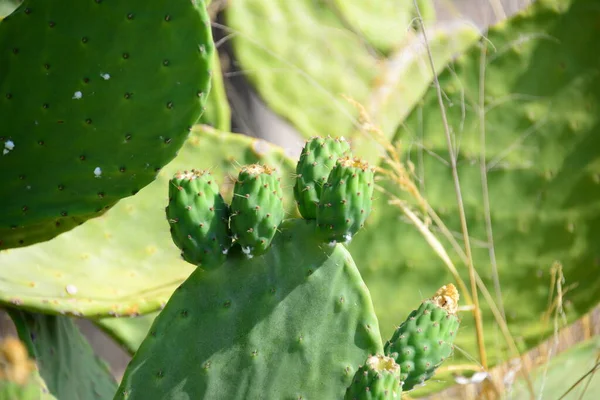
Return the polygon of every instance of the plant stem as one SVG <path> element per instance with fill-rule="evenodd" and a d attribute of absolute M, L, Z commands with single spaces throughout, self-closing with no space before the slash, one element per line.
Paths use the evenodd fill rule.
<path fill-rule="evenodd" d="M 430 65 L 432 71 L 443 123 L 450 160 L 461 226 L 465 248 L 465 252 L 467 256 L 471 294 L 475 308 L 473 310 L 475 322 L 478 347 L 481 365 L 487 370 L 487 357 L 485 347 L 481 311 L 479 305 L 477 286 L 473 262 L 466 218 L 458 174 L 456 158 L 452 145 L 452 141 L 442 96 L 441 89 L 437 76 L 434 62 L 421 14 L 419 9 L 417 0 L 413 1 L 421 29 L 425 42 Z"/>

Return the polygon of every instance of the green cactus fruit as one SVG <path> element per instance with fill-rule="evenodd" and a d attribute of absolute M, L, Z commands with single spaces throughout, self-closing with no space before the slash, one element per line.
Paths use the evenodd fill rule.
<path fill-rule="evenodd" d="M 330 138 L 314 137 L 307 141 L 303 149 L 298 163 L 296 169 L 297 179 L 294 188 L 294 195 L 301 215 L 306 219 L 316 219 L 317 215 L 317 209 L 323 186 L 326 184 L 328 176 L 338 159 L 350 152 L 350 147 L 347 141 L 343 137 L 337 138 Z"/>
<path fill-rule="evenodd" d="M 221 265 L 224 261 L 231 245 L 231 237 L 228 229 L 229 209 L 220 193 L 216 180 L 208 171 L 190 170 L 192 171 L 177 172 L 169 182 L 169 203 L 166 209 L 166 215 L 171 227 L 171 236 L 177 247 L 181 249 L 183 259 L 192 264 L 208 269 L 215 268 Z"/>
<path fill-rule="evenodd" d="M 370 213 L 374 186 L 374 172 L 367 162 L 357 158 L 345 157 L 339 159 L 329 175 L 327 182 L 323 187 L 317 212 L 317 227 L 327 241 L 332 242 L 349 242 L 354 234 L 363 227 L 366 219 Z"/>
<path fill-rule="evenodd" d="M 44 382 L 39 375 L 35 362 L 29 359 L 26 347 L 18 339 L 8 336 L 0 342 L 0 399 L 5 400 L 43 400 L 55 399 L 50 394 Z"/>
<path fill-rule="evenodd" d="M 200 116 L 210 89 L 211 61 L 214 50 L 209 19 L 203 2 L 184 0 L 81 1 L 76 0 L 50 1 L 24 0 L 15 11 L 0 22 L 0 166 L 0 249 L 22 247 L 50 239 L 102 214 L 119 200 L 136 193 L 155 179 L 158 171 L 174 158 Z"/>
<path fill-rule="evenodd" d="M 459 296 L 457 289 L 452 283 L 441 287 L 431 299 L 425 300 L 417 310 L 412 311 L 407 320 L 398 327 L 389 341 L 385 344 L 384 351 L 387 356 L 393 357 L 400 366 L 401 370 L 400 378 L 403 384 L 403 390 L 408 391 L 432 377 L 435 371 L 452 353 L 454 340 L 459 327 L 460 321 L 456 314 Z"/>
<path fill-rule="evenodd" d="M 245 254 L 250 257 L 262 254 L 267 250 L 278 228 L 284 217 L 283 196 L 280 184 L 280 179 L 274 168 L 265 165 L 254 164 L 243 167 L 239 174 L 234 186 L 233 198 L 231 204 L 231 215 L 230 226 L 233 234 Z"/>
<path fill-rule="evenodd" d="M 365 364 L 359 368 L 353 378 L 351 385 L 347 388 L 344 400 L 389 400 L 396 399 L 400 400 L 401 396 L 402 388 L 400 380 L 400 368 L 393 358 L 381 355 L 369 356 Z"/>

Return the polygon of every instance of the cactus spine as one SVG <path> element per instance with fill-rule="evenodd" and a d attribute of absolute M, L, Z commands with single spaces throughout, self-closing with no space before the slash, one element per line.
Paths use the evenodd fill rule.
<path fill-rule="evenodd" d="M 215 179 L 208 171 L 200 171 L 193 170 L 176 173 L 169 183 L 169 204 L 166 208 L 167 217 L 171 226 L 171 235 L 175 243 L 182 251 L 182 257 L 187 261 L 195 265 L 208 269 L 217 267 L 225 261 L 225 256 L 231 245 L 231 240 L 228 228 L 229 209 L 222 197 Z"/>
<path fill-rule="evenodd" d="M 400 378 L 403 383 L 403 390 L 407 391 L 431 378 L 441 363 L 451 355 L 453 348 L 453 342 L 459 327 L 460 321 L 456 315 L 459 297 L 456 287 L 451 283 L 440 288 L 431 299 L 425 300 L 417 310 L 412 311 L 407 320 L 400 325 L 394 333 L 391 339 L 385 344 L 384 351 L 387 356 L 393 357 L 400 366 L 401 370 Z"/>
<path fill-rule="evenodd" d="M 280 184 L 280 179 L 273 168 L 256 164 L 243 167 L 234 186 L 234 192 L 231 207 L 231 215 L 230 226 L 233 234 L 245 254 L 250 257 L 265 253 L 269 246 L 278 228 L 284 217 L 283 196 Z"/>
<path fill-rule="evenodd" d="M 317 219 L 317 209 L 323 186 L 325 185 L 330 172 L 337 160 L 345 154 L 350 152 L 350 147 L 347 141 L 343 137 L 337 138 L 330 138 L 314 137 L 307 141 L 302 151 L 296 170 L 297 176 L 296 183 L 294 187 L 294 195 L 301 215 L 306 219 Z"/>
<path fill-rule="evenodd" d="M 368 358 L 365 364 L 358 369 L 352 381 L 352 384 L 347 388 L 344 400 L 389 400 L 396 399 L 400 400 L 402 389 L 400 381 L 400 368 L 393 358 L 381 355 L 375 355 Z"/>
<path fill-rule="evenodd" d="M 347 156 L 339 159 L 329 175 L 327 181 L 322 191 L 317 214 L 317 225 L 320 232 L 324 235 L 325 239 L 331 242 L 349 242 L 354 234 L 362 227 L 371 210 L 372 198 L 374 187 L 374 172 L 367 162 L 357 158 L 352 158 Z"/>

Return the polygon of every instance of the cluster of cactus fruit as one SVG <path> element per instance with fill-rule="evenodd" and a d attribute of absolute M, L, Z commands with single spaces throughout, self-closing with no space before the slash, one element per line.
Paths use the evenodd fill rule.
<path fill-rule="evenodd" d="M 286 263 L 286 267 L 300 267 L 304 261 L 293 262 L 281 260 L 281 253 L 286 255 L 285 242 L 297 240 L 290 232 L 300 232 L 314 236 L 306 239 L 306 248 L 321 243 L 332 249 L 340 243 L 347 243 L 363 226 L 371 210 L 371 200 L 374 188 L 374 170 L 364 161 L 352 156 L 350 145 L 342 138 L 316 137 L 307 141 L 296 167 L 295 200 L 306 224 L 283 223 L 285 215 L 280 177 L 275 169 L 266 165 L 254 164 L 242 167 L 234 185 L 231 204 L 227 204 L 220 192 L 214 176 L 208 171 L 191 170 L 176 173 L 169 182 L 169 200 L 166 210 L 173 240 L 182 253 L 184 259 L 204 270 L 215 271 L 214 278 L 193 274 L 166 306 L 151 330 L 155 335 L 139 349 L 140 363 L 159 363 L 161 372 L 164 360 L 155 357 L 161 345 L 156 332 L 171 328 L 173 319 L 189 312 L 180 308 L 187 302 L 185 295 L 196 296 L 208 278 L 210 286 L 219 281 L 219 270 L 243 265 L 246 272 L 261 263 Z M 402 391 L 408 391 L 430 379 L 436 369 L 452 353 L 452 344 L 460 322 L 457 316 L 458 293 L 454 285 L 450 284 L 439 289 L 435 296 L 423 302 L 397 329 L 386 345 L 372 345 L 369 349 L 376 349 L 356 371 L 347 387 L 344 400 L 400 399 Z M 141 392 L 135 386 L 138 359 L 134 358 L 119 392 L 125 399 Z M 274 294 L 274 287 L 259 283 L 246 302 L 258 301 L 257 305 L 245 304 L 258 309 L 262 306 L 259 293 L 267 289 Z M 220 319 L 221 311 L 209 307 L 194 313 Z M 313 280 L 314 292 L 324 292 L 330 281 L 319 283 Z M 224 302 L 226 310 L 239 302 L 235 297 Z M 196 361 L 202 360 L 208 350 L 198 349 Z M 188 335 L 183 326 L 183 331 L 173 330 L 171 335 Z M 276 240 L 278 231 L 284 231 L 286 238 Z M 282 340 L 276 335 L 261 340 Z M 266 282 L 278 279 L 268 274 Z M 203 365 L 210 365 L 215 362 L 209 359 Z M 259 351 L 255 349 L 250 352 L 256 357 Z M 224 287 L 216 292 L 229 292 Z M 238 271 L 232 268 L 225 275 Z M 211 396 L 204 392 L 195 395 Z M 192 290 L 184 285 L 196 286 Z M 214 330 L 224 329 L 215 325 Z M 309 269 L 309 277 L 315 271 Z M 274 333 L 280 327 L 272 327 Z M 202 319 L 197 324 L 205 325 Z M 318 307 L 329 307 L 319 303 Z"/>
<path fill-rule="evenodd" d="M 279 177 L 275 169 L 267 165 L 253 164 L 242 168 L 235 182 L 231 206 L 226 203 L 213 176 L 207 171 L 190 170 L 176 173 L 169 183 L 169 201 L 166 212 L 174 242 L 181 249 L 183 258 L 192 264 L 208 269 L 217 267 L 224 262 L 231 246 L 237 243 L 248 257 L 258 256 L 266 252 L 284 216 L 283 195 Z M 363 225 L 370 212 L 374 185 L 374 171 L 364 160 L 352 157 L 349 144 L 342 138 L 329 138 L 314 137 L 306 143 L 296 169 L 297 177 L 294 192 L 300 213 L 307 220 L 315 220 L 319 235 L 331 244 L 350 241 L 352 237 Z"/>

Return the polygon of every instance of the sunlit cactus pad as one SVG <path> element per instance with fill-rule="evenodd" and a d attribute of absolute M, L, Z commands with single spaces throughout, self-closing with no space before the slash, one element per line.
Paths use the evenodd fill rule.
<path fill-rule="evenodd" d="M 458 147 L 458 168 L 476 269 L 496 300 L 486 229 L 481 173 L 481 126 L 477 109 L 485 107 L 485 172 L 487 176 L 495 253 L 506 317 L 511 333 L 522 350 L 529 349 L 554 331 L 553 324 L 541 318 L 549 308 L 548 298 L 553 280 L 552 266 L 558 261 L 562 264 L 566 285 L 573 288 L 562 297 L 567 319 L 572 321 L 596 305 L 600 288 L 598 270 L 600 230 L 600 94 L 600 60 L 588 50 L 596 46 L 600 11 L 596 0 L 542 0 L 489 30 L 483 76 L 480 76 L 482 49 L 476 45 L 455 61 L 452 69 L 439 75 L 453 141 Z M 384 336 L 391 334 L 399 316 L 411 311 L 410 299 L 433 290 L 452 277 L 443 263 L 415 228 L 406 222 L 399 208 L 387 204 L 388 197 L 380 196 L 366 225 L 378 229 L 365 229 L 349 247 L 371 291 Z M 447 163 L 448 151 L 436 91 L 431 87 L 420 106 L 415 109 L 398 132 L 398 138 L 407 144 L 405 158 L 413 161 L 417 182 L 426 198 L 462 246 L 462 240 L 451 170 Z M 511 355 L 484 298 L 481 302 L 484 317 L 485 345 L 490 366 L 501 362 Z M 465 313 L 461 331 L 456 343 L 466 353 L 456 352 L 450 363 L 462 364 L 477 356 L 475 327 L 470 314 Z M 438 229 L 432 228 L 455 262 L 464 280 L 468 282 L 467 268 Z M 448 374 L 428 383 L 424 390 L 432 390 L 454 382 Z M 408 289 L 398 291 L 399 284 Z M 484 97 L 480 99 L 481 83 Z"/>
<path fill-rule="evenodd" d="M 181 259 L 179 250 L 172 242 L 164 209 L 168 202 L 168 182 L 175 172 L 190 168 L 209 169 L 218 181 L 226 199 L 230 200 L 233 180 L 239 165 L 257 163 L 268 164 L 280 170 L 283 187 L 292 187 L 294 165 L 281 149 L 259 140 L 199 127 L 193 130 L 192 134 L 175 159 L 160 172 L 157 180 L 134 196 L 123 200 L 101 217 L 89 221 L 85 224 L 50 241 L 26 248 L 14 249 L 0 252 L 0 302 L 52 313 L 66 313 L 89 316 L 104 315 L 136 315 L 156 310 L 166 303 L 172 292 L 192 271 L 194 266 Z M 291 198 L 285 202 L 288 215 L 294 215 L 296 206 Z M 227 158 L 220 156 L 226 152 Z"/>
<path fill-rule="evenodd" d="M 173 158 L 186 138 L 191 127 L 200 117 L 210 86 L 210 72 L 213 46 L 209 20 L 202 0 L 197 4 L 188 0 L 89 0 L 35 1 L 27 0 L 0 22 L 0 175 L 2 190 L 0 194 L 0 249 L 24 246 L 49 239 L 78 225 L 87 219 L 100 215 L 122 198 L 134 194 L 154 179 L 158 170 Z"/>
<path fill-rule="evenodd" d="M 341 245 L 330 247 L 316 238 L 314 221 L 292 220 L 283 223 L 270 249 L 263 255 L 249 259 L 240 252 L 230 255 L 224 265 L 208 273 L 198 268 L 173 295 L 166 307 L 159 315 L 126 371 L 115 399 L 173 398 L 179 396 L 208 399 L 341 399 L 359 365 L 371 354 L 381 352 L 382 346 L 369 294 L 347 250 Z"/>

